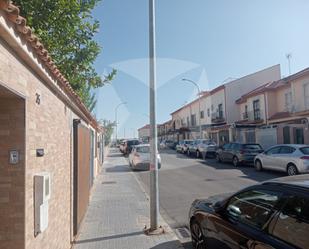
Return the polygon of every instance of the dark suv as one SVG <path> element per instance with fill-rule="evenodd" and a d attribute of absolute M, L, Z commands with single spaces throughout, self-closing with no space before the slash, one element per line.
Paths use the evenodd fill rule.
<path fill-rule="evenodd" d="M 237 193 L 223 196 L 214 196 L 207 199 L 198 199 L 193 202 L 189 214 L 189 221 L 192 238 L 193 248 L 222 249 L 240 248 L 245 249 L 309 249 L 309 175 L 302 175 L 296 176 L 280 178 L 273 180 L 241 190 Z"/>
<path fill-rule="evenodd" d="M 124 154 L 127 155 L 131 153 L 133 146 L 141 144 L 140 143 L 140 141 L 136 139 L 131 139 L 133 140 L 127 140 L 124 145 Z"/>
<path fill-rule="evenodd" d="M 235 167 L 243 163 L 246 163 L 253 164 L 255 156 L 258 154 L 263 152 L 261 145 L 257 144 L 253 144 L 231 143 L 227 143 L 226 145 L 220 146 L 216 153 L 216 158 L 218 162 L 224 161 L 225 162 L 232 162 Z"/>

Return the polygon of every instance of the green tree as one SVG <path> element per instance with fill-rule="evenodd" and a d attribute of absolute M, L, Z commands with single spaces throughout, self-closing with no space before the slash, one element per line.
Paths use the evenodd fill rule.
<path fill-rule="evenodd" d="M 111 74 L 100 77 L 96 71 L 93 64 L 102 49 L 94 39 L 94 35 L 99 31 L 99 21 L 94 19 L 91 12 L 101 0 L 14 0 L 15 4 L 20 7 L 21 15 L 27 19 L 27 23 L 41 40 L 45 47 L 49 52 L 55 63 L 62 73 L 69 81 L 74 89 L 84 102 L 87 107 L 92 111 L 96 103 L 95 97 L 90 89 L 100 87 L 107 83 L 112 81 L 116 74 L 116 70 L 112 70 Z"/>
<path fill-rule="evenodd" d="M 111 141 L 112 135 L 114 130 L 115 124 L 115 122 L 112 122 L 108 120 L 104 119 L 102 120 L 100 120 L 100 124 L 104 127 L 105 140 L 105 144 L 109 144 Z"/>

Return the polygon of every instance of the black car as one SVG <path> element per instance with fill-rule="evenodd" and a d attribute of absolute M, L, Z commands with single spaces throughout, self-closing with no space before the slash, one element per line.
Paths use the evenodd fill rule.
<path fill-rule="evenodd" d="M 239 143 L 228 143 L 218 148 L 216 154 L 216 158 L 218 162 L 232 162 L 234 166 L 237 166 L 243 163 L 246 163 L 253 164 L 255 156 L 258 154 L 263 152 L 261 145 L 257 144 L 253 144 L 249 143 L 245 144 Z"/>
<path fill-rule="evenodd" d="M 132 140 L 127 140 L 124 145 L 124 152 L 122 152 L 126 155 L 130 154 L 132 150 L 133 147 L 140 144 L 140 141 L 136 139 L 130 139 Z"/>
<path fill-rule="evenodd" d="M 296 176 L 280 178 L 249 187 L 227 197 L 221 196 L 217 196 L 204 200 L 195 200 L 192 205 L 189 214 L 189 219 L 192 238 L 192 243 L 194 248 L 225 249 L 232 249 L 236 248 L 249 249 L 309 249 L 309 175 L 302 175 Z"/>

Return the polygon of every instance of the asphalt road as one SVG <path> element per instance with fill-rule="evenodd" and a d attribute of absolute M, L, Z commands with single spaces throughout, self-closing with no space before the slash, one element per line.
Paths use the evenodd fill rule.
<path fill-rule="evenodd" d="M 255 183 L 283 176 L 284 174 L 273 172 L 258 172 L 251 166 L 242 166 L 235 168 L 231 164 L 217 163 L 215 159 L 208 159 L 205 161 L 201 159 L 191 158 L 171 150 L 160 151 L 162 160 L 162 167 L 159 172 L 159 184 L 160 212 L 163 217 L 172 228 L 177 228 L 187 226 L 188 222 L 188 211 L 193 200 L 197 198 L 206 198 L 213 195 L 230 192 L 234 192 Z M 145 171 L 135 172 L 144 187 L 146 192 L 149 193 L 149 172 Z"/>

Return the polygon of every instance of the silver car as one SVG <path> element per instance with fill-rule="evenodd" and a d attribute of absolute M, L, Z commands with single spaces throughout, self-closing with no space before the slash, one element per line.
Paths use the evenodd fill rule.
<path fill-rule="evenodd" d="M 285 144 L 279 145 L 274 146 L 262 153 L 257 155 L 254 160 L 255 169 L 259 171 L 266 169 L 281 171 L 285 172 L 289 175 L 296 175 L 302 173 L 309 173 L 309 145 L 289 144 Z"/>
<path fill-rule="evenodd" d="M 134 170 L 149 170 L 150 164 L 150 145 L 148 144 L 140 144 L 142 145 L 137 145 L 133 147 L 131 152 L 129 155 L 129 164 L 133 171 Z M 159 152 L 157 157 L 158 161 L 158 168 L 161 168 L 161 158 Z"/>

